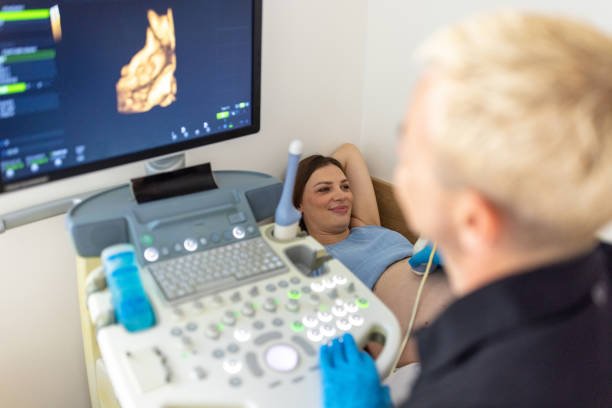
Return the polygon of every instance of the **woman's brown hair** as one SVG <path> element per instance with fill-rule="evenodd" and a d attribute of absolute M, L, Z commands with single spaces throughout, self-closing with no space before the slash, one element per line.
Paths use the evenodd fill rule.
<path fill-rule="evenodd" d="M 341 169 L 344 174 L 346 172 L 339 161 L 332 157 L 323 156 L 318 154 L 316 155 L 312 155 L 301 160 L 298 166 L 293 194 L 293 203 L 296 208 L 299 208 L 303 198 L 304 189 L 306 184 L 314 172 L 320 168 L 330 165 L 333 165 Z M 307 230 L 303 218 L 300 221 L 300 225 L 302 229 Z"/>

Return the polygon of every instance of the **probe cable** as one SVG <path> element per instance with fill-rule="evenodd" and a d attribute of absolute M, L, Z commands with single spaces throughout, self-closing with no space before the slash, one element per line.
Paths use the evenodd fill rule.
<path fill-rule="evenodd" d="M 423 289 L 431 268 L 434 256 L 436 252 L 437 247 L 437 243 L 434 243 L 431 253 L 430 253 L 426 269 L 421 279 L 412 309 L 412 314 L 410 319 L 408 328 L 406 333 L 401 344 L 400 351 L 393 364 L 391 372 L 395 371 L 405 347 L 406 347 L 407 343 L 411 336 L 418 309 L 419 304 Z"/>

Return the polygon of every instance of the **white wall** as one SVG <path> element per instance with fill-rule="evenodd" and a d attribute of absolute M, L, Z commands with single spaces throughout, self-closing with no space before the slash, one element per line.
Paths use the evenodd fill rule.
<path fill-rule="evenodd" d="M 371 172 L 377 176 L 390 181 L 392 177 L 397 130 L 402 120 L 409 102 L 410 92 L 420 73 L 419 68 L 413 59 L 414 50 L 436 29 L 459 20 L 475 12 L 512 7 L 522 9 L 552 11 L 580 17 L 597 25 L 608 31 L 612 31 L 612 3 L 603 0 L 593 1 L 571 0 L 514 0 L 510 1 L 490 0 L 459 1 L 433 0 L 422 2 L 399 0 L 369 0 L 368 5 L 368 23 L 366 43 L 367 58 L 365 79 L 363 129 L 361 145 L 366 153 Z"/>
<path fill-rule="evenodd" d="M 509 7 L 530 10 L 550 11 L 578 17 L 595 24 L 608 32 L 612 31 L 612 3 L 605 0 L 586 1 L 582 0 L 481 0 L 463 1 L 431 0 L 424 2 L 401 0 L 369 0 L 368 5 L 368 20 L 366 44 L 366 67 L 364 85 L 363 131 L 360 145 L 365 153 L 372 175 L 391 181 L 395 162 L 397 131 L 409 103 L 410 91 L 421 73 L 413 58 L 414 51 L 435 29 L 459 20 L 472 13 Z M 612 242 L 612 225 L 604 234 L 607 239 Z"/>
<path fill-rule="evenodd" d="M 305 1 L 283 0 L 266 0 L 264 4 L 262 111 L 262 131 L 256 135 L 202 148 L 187 155 L 189 164 L 210 161 L 216 169 L 257 169 L 280 177 L 285 165 L 287 147 L 292 138 L 302 138 L 307 154 L 317 150 L 327 153 L 343 141 L 359 142 L 362 108 L 365 52 L 366 0 L 313 0 Z M 2 281 L 0 328 L 2 335 L 0 354 L 0 407 L 85 407 L 89 405 L 79 323 L 74 254 L 65 229 L 63 217 L 58 217 L 0 234 L 0 277 Z M 143 173 L 142 164 L 135 164 L 48 185 L 0 198 L 0 214 L 22 206 L 81 191 L 122 183 Z"/>

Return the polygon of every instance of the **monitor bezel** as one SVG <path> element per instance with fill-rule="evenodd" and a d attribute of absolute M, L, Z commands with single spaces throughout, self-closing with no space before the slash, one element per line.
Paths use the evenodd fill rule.
<path fill-rule="evenodd" d="M 46 185 L 51 182 L 77 176 L 83 175 L 110 168 L 156 157 L 166 156 L 182 152 L 187 150 L 258 133 L 260 129 L 261 97 L 261 64 L 262 42 L 262 0 L 252 0 L 253 11 L 252 38 L 253 44 L 251 90 L 252 100 L 250 101 L 251 105 L 252 120 L 249 126 L 195 139 L 186 140 L 181 142 L 140 151 L 97 161 L 56 171 L 42 175 L 35 175 L 7 183 L 0 176 L 0 194 L 4 195 L 13 192 L 40 185 Z"/>

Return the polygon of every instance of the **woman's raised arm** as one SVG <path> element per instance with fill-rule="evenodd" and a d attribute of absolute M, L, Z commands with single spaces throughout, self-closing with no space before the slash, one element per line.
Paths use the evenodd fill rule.
<path fill-rule="evenodd" d="M 340 162 L 344 168 L 353 194 L 353 202 L 351 222 L 352 227 L 371 225 L 380 225 L 380 218 L 374 190 L 369 172 L 365 161 L 359 149 L 353 144 L 347 143 L 340 146 L 337 150 L 332 153 L 332 156 Z"/>

